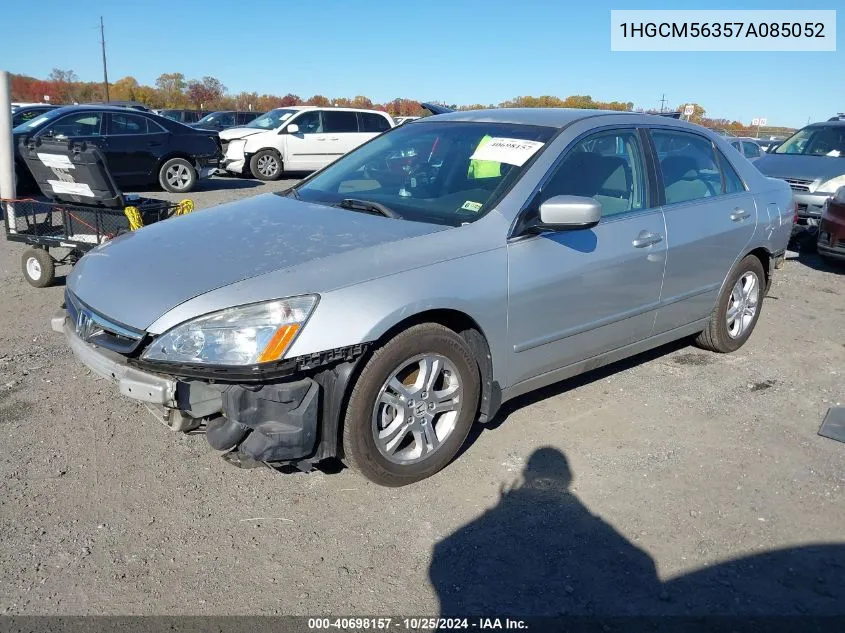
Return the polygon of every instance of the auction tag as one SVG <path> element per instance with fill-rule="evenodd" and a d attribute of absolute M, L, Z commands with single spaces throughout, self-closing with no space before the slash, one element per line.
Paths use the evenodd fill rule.
<path fill-rule="evenodd" d="M 467 200 L 460 208 L 460 209 L 469 211 L 474 212 L 478 212 L 484 204 L 472 201 Z"/>
<path fill-rule="evenodd" d="M 470 158 L 474 160 L 490 161 L 509 164 L 517 166 L 521 166 L 535 154 L 545 143 L 529 140 L 495 137 L 477 149 Z"/>
<path fill-rule="evenodd" d="M 38 158 L 47 168 L 70 169 L 74 169 L 75 167 L 68 156 L 44 153 L 37 153 Z"/>

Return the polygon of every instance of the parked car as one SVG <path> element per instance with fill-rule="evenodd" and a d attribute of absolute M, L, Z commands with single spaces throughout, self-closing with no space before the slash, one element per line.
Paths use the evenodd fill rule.
<path fill-rule="evenodd" d="M 394 126 L 393 121 L 387 113 L 380 111 L 346 108 L 302 106 L 274 109 L 245 126 L 227 130 L 219 134 L 225 151 L 221 167 L 230 172 L 240 174 L 250 173 L 260 180 L 270 181 L 279 179 L 284 171 L 311 171 L 318 170 L 372 138 Z"/>
<path fill-rule="evenodd" d="M 164 117 L 181 123 L 188 124 L 196 123 L 209 113 L 198 110 L 178 109 L 162 109 L 154 111 L 159 115 Z"/>
<path fill-rule="evenodd" d="M 750 137 L 733 137 L 729 139 L 731 145 L 752 162 L 756 161 L 764 152 L 758 140 Z"/>
<path fill-rule="evenodd" d="M 148 185 L 157 182 L 166 190 L 177 193 L 185 193 L 194 189 L 198 179 L 209 177 L 217 168 L 220 156 L 220 144 L 216 134 L 194 129 L 154 114 L 106 106 L 69 106 L 50 111 L 13 129 L 18 182 L 31 188 L 36 185 L 20 155 L 19 144 L 28 137 L 52 136 L 83 140 L 97 146 L 104 152 L 108 166 L 117 184 L 122 188 Z"/>
<path fill-rule="evenodd" d="M 259 112 L 243 111 L 219 111 L 207 114 L 195 123 L 191 124 L 191 127 L 208 130 L 220 131 L 234 127 L 246 125 L 263 114 Z"/>
<path fill-rule="evenodd" d="M 817 241 L 817 251 L 822 258 L 831 262 L 845 262 L 845 186 L 839 188 L 833 196 L 827 199 L 823 207 Z"/>
<path fill-rule="evenodd" d="M 755 166 L 765 175 L 785 180 L 791 186 L 796 202 L 799 223 L 814 227 L 818 225 L 824 204 L 836 191 L 839 187 L 845 185 L 845 121 L 829 121 L 812 124 L 800 130 L 783 142 L 772 152 L 766 154 L 755 162 Z"/>
<path fill-rule="evenodd" d="M 12 127 L 15 127 L 30 120 L 39 116 L 45 112 L 56 109 L 61 106 L 45 104 L 33 105 L 19 106 L 12 111 Z"/>
<path fill-rule="evenodd" d="M 392 129 L 281 194 L 268 194 L 157 224 L 110 242 L 78 262 L 67 282 L 66 307 L 51 321 L 83 364 L 118 385 L 121 394 L 155 406 L 174 428 L 188 430 L 206 420 L 208 441 L 236 465 L 292 463 L 302 468 L 334 455 L 379 484 L 398 486 L 422 479 L 443 468 L 458 452 L 474 422 L 493 419 L 501 403 L 525 393 L 676 339 L 694 335 L 704 349 L 729 353 L 744 345 L 756 325 L 773 274 L 784 254 L 794 214 L 791 191 L 783 181 L 766 178 L 716 134 L 686 122 L 643 114 L 561 109 L 503 109 L 445 114 Z M 659 162 L 656 145 L 672 150 Z"/>

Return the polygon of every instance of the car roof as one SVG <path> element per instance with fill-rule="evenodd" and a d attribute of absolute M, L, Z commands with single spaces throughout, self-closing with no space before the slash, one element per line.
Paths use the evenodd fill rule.
<path fill-rule="evenodd" d="M 478 110 L 458 111 L 436 115 L 439 121 L 495 122 L 534 125 L 562 128 L 574 122 L 587 118 L 617 115 L 635 117 L 637 122 L 659 122 L 673 125 L 686 124 L 686 122 L 651 114 L 610 110 L 560 108 L 497 108 Z"/>
<path fill-rule="evenodd" d="M 387 114 L 387 111 L 370 108 L 360 108 L 327 106 L 303 105 L 296 105 L 292 106 L 281 106 L 273 110 L 280 110 L 284 109 L 289 110 L 310 110 L 317 109 L 342 111 L 363 112 L 373 112 L 381 114 Z"/>

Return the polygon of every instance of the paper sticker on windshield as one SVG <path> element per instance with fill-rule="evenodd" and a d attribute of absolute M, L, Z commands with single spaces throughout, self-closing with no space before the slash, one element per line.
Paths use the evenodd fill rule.
<path fill-rule="evenodd" d="M 544 144 L 542 142 L 518 139 L 494 137 L 477 149 L 470 158 L 474 160 L 480 160 L 511 164 L 517 166 L 521 166 L 531 158 Z"/>
<path fill-rule="evenodd" d="M 481 203 L 467 200 L 459 209 L 474 212 L 478 212 L 484 204 Z"/>
<path fill-rule="evenodd" d="M 60 155 L 44 153 L 37 153 L 38 158 L 47 168 L 69 169 L 73 169 L 75 168 L 69 157 L 65 155 Z"/>

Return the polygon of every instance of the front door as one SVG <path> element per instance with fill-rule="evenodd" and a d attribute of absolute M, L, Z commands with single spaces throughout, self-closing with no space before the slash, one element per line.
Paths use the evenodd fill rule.
<path fill-rule="evenodd" d="M 726 157 L 704 136 L 690 132 L 653 128 L 650 132 L 658 158 L 661 185 L 664 192 L 665 204 L 663 208 L 669 239 L 669 248 L 660 309 L 656 318 L 655 333 L 667 331 L 707 317 L 714 308 L 722 283 L 752 237 L 757 224 L 757 210 L 752 194 L 748 191 Z"/>
<path fill-rule="evenodd" d="M 326 134 L 324 134 L 321 112 L 317 110 L 309 110 L 303 112 L 288 123 L 297 125 L 299 131 L 285 136 L 285 145 L 284 168 L 288 171 L 313 171 L 318 169 L 328 162 L 325 157 L 328 152 Z"/>
<path fill-rule="evenodd" d="M 513 355 L 507 382 L 511 385 L 650 337 L 661 289 L 666 253 L 666 233 L 662 211 L 650 198 L 643 147 L 636 129 L 623 128 L 595 132 L 570 146 L 533 199 L 526 212 L 534 213 L 542 201 L 557 195 L 591 196 L 602 203 L 602 219 L 595 228 L 513 237 L 508 245 L 509 281 L 508 336 Z"/>
<path fill-rule="evenodd" d="M 324 140 L 325 152 L 321 157 L 322 166 L 326 165 L 354 149 L 372 136 L 359 132 L 357 113 L 353 111 L 337 110 L 325 110 L 322 115 L 323 119 Z"/>

